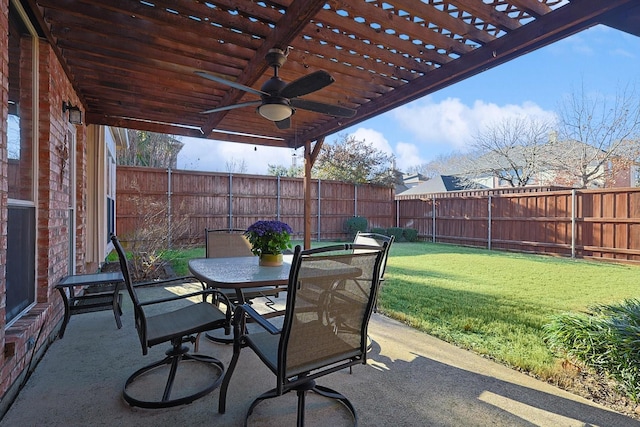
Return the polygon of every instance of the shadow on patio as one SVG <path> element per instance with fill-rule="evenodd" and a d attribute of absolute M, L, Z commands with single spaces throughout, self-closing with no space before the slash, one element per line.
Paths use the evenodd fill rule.
<path fill-rule="evenodd" d="M 318 382 L 338 390 L 350 399 L 356 408 L 361 426 L 589 426 L 627 426 L 640 424 L 632 419 L 610 411 L 552 386 L 421 333 L 378 314 L 373 314 L 369 330 L 372 346 L 367 365 L 354 367 L 352 376 L 347 369 L 321 378 Z M 121 389 L 126 379 L 134 370 L 163 356 L 167 345 L 151 348 L 148 356 L 142 356 L 134 326 L 131 302 L 124 297 L 123 329 L 117 330 L 111 310 L 72 316 L 64 338 L 53 343 L 1 422 L 0 426 L 63 426 L 134 425 L 139 426 L 196 425 L 239 426 L 253 398 L 275 385 L 274 377 L 251 351 L 243 351 L 230 385 L 226 415 L 217 414 L 218 390 L 191 404 L 168 409 L 151 410 L 129 407 L 121 398 Z M 295 426 L 296 402 L 294 393 L 259 404 L 250 420 L 250 426 Z M 310 395 L 307 405 L 307 426 L 350 425 L 350 420 L 341 406 Z M 232 346 L 213 343 L 202 337 L 199 352 L 217 357 L 227 366 L 232 354 Z M 165 289 L 148 289 L 155 297 Z M 256 299 L 256 308 L 263 305 Z"/>

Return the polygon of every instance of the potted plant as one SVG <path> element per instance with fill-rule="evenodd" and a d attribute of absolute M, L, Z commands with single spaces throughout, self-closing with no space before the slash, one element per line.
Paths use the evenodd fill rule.
<path fill-rule="evenodd" d="M 260 265 L 267 266 L 277 266 L 282 265 L 282 252 L 291 247 L 290 237 L 293 232 L 289 225 L 283 222 L 275 220 L 262 220 L 254 223 L 244 233 L 252 247 L 252 253 L 260 257 Z"/>

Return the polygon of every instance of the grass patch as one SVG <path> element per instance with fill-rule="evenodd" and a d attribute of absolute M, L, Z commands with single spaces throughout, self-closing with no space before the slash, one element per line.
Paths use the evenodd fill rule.
<path fill-rule="evenodd" d="M 490 357 L 511 366 L 531 372 L 544 378 L 552 377 L 558 369 L 557 359 L 545 342 L 543 327 L 554 315 L 569 311 L 582 311 L 593 305 L 617 302 L 638 294 L 634 283 L 640 271 L 637 266 L 597 263 L 571 259 L 493 251 L 420 242 L 416 243 L 395 243 L 391 250 L 384 286 L 380 293 L 378 306 L 379 310 L 416 328 L 459 346 Z"/>

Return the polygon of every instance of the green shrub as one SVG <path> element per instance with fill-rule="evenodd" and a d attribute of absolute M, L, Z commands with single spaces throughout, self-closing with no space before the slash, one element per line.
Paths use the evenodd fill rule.
<path fill-rule="evenodd" d="M 403 236 L 406 241 L 411 242 L 415 242 L 417 239 L 418 235 L 418 231 L 414 229 L 409 228 L 405 228 L 403 231 Z"/>
<path fill-rule="evenodd" d="M 403 239 L 403 229 L 399 227 L 391 227 L 387 229 L 387 235 L 391 236 L 395 236 L 395 241 L 402 241 Z"/>
<path fill-rule="evenodd" d="M 351 239 L 355 236 L 358 231 L 363 232 L 367 230 L 368 226 L 368 222 L 366 218 L 358 216 L 354 216 L 346 220 L 345 225 L 346 232 L 350 235 Z"/>
<path fill-rule="evenodd" d="M 371 228 L 370 232 L 383 235 L 387 235 L 387 229 L 378 227 L 374 227 L 372 228 Z"/>
<path fill-rule="evenodd" d="M 640 352 L 640 300 L 626 300 L 620 304 L 596 306 L 587 313 L 568 313 L 555 316 L 550 323 L 543 326 L 548 344 L 554 350 L 566 354 L 569 358 L 573 358 L 581 361 L 600 372 L 608 374 L 618 382 L 626 395 L 635 401 L 640 400 L 640 361 L 637 356 Z"/>

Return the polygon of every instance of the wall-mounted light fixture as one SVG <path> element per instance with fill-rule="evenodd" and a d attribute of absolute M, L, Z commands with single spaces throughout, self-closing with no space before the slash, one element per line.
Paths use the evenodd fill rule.
<path fill-rule="evenodd" d="M 68 120 L 71 124 L 78 125 L 82 124 L 82 112 L 78 106 L 71 105 L 71 102 L 63 102 L 63 107 L 62 105 L 63 114 L 68 111 L 69 113 Z"/>

